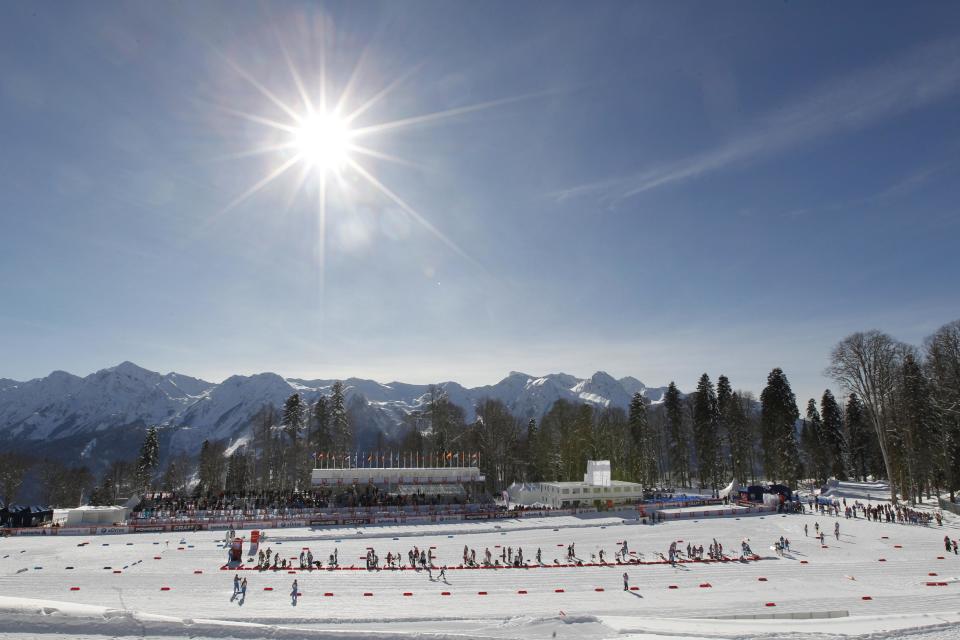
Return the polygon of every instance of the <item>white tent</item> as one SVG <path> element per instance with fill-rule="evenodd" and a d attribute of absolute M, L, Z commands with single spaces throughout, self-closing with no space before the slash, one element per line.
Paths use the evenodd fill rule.
<path fill-rule="evenodd" d="M 66 527 L 108 525 L 126 521 L 130 509 L 120 506 L 82 506 L 77 508 L 63 509 L 57 509 L 54 513 L 54 521 Z"/>

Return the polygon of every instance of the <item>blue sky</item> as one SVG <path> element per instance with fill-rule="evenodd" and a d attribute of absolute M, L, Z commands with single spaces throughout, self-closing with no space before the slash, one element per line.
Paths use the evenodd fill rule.
<path fill-rule="evenodd" d="M 959 315 L 960 7 L 954 3 L 705 2 L 497 3 L 5 3 L 0 21 L 0 377 L 32 378 L 58 368 L 82 374 L 123 361 L 210 378 L 270 370 L 286 375 L 491 383 L 512 370 L 588 375 L 597 369 L 690 389 L 701 372 L 729 375 L 735 387 L 759 392 L 771 367 L 784 368 L 801 402 L 829 384 L 821 375 L 832 344 L 852 331 L 879 328 L 913 343 Z M 355 157 L 406 209 L 350 169 L 330 181 L 323 229 L 318 216 L 319 171 L 297 186 L 298 164 L 240 203 L 236 200 L 289 157 L 288 151 L 242 155 L 287 135 L 262 122 L 290 120 L 278 103 L 305 110 L 287 57 L 314 101 L 323 85 L 333 101 L 355 75 L 346 106 L 354 109 L 398 81 L 354 121 L 358 128 L 446 112 L 369 135 L 363 142 L 404 162 Z"/>

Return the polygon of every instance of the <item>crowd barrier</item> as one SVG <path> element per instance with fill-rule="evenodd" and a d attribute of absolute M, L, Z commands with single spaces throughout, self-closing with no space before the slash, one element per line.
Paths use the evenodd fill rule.
<path fill-rule="evenodd" d="M 657 511 L 658 518 L 662 520 L 670 520 L 717 517 L 726 517 L 740 515 L 748 515 L 756 513 L 766 513 L 775 512 L 776 508 L 771 506 L 755 504 L 757 505 L 750 505 L 749 511 L 744 510 L 742 506 L 719 510 L 697 511 L 686 511 L 680 512 L 667 510 Z"/>

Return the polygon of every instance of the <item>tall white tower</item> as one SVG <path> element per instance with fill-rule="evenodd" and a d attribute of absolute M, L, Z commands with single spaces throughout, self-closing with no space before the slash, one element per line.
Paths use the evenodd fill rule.
<path fill-rule="evenodd" d="M 587 470 L 584 476 L 584 482 L 592 486 L 607 487 L 611 487 L 611 466 L 609 460 L 602 460 L 596 461 L 592 460 L 588 460 L 587 465 Z"/>

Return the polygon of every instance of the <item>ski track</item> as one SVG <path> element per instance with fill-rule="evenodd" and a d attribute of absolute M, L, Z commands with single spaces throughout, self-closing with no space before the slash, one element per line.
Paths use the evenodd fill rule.
<path fill-rule="evenodd" d="M 725 552 L 736 552 L 745 536 L 763 561 L 664 565 L 467 570 L 448 571 L 448 584 L 430 581 L 425 572 L 405 571 L 241 571 L 249 583 L 243 606 L 231 601 L 233 571 L 220 570 L 226 558 L 222 531 L 79 537 L 20 537 L 0 540 L 0 598 L 42 598 L 62 604 L 114 608 L 122 621 L 68 624 L 66 614 L 9 613 L 0 602 L 0 614 L 9 621 L 0 631 L 0 640 L 63 635 L 79 638 L 188 635 L 192 637 L 425 637 L 528 638 L 575 637 L 589 640 L 612 637 L 738 637 L 794 638 L 847 637 L 859 633 L 853 618 L 873 621 L 864 627 L 869 638 L 900 637 L 908 633 L 920 640 L 959 638 L 958 625 L 932 618 L 924 622 L 876 622 L 890 614 L 960 613 L 960 558 L 943 552 L 943 534 L 958 535 L 955 517 L 943 527 L 924 527 L 840 519 L 841 541 L 828 537 L 825 550 L 811 537 L 803 537 L 804 522 L 813 534 L 815 521 L 832 535 L 834 517 L 768 515 L 757 517 L 680 520 L 649 527 L 614 517 L 564 517 L 477 523 L 311 530 L 306 528 L 271 530 L 261 548 L 270 547 L 289 559 L 308 546 L 324 564 L 336 545 L 341 565 L 362 566 L 367 545 L 375 547 L 383 563 L 388 550 L 405 556 L 408 548 L 435 546 L 436 564 L 460 565 L 464 543 L 476 550 L 479 559 L 487 546 L 498 557 L 501 545 L 521 546 L 531 562 L 539 545 L 546 563 L 564 559 L 566 546 L 573 541 L 582 561 L 602 546 L 610 559 L 623 537 L 649 561 L 674 539 L 708 546 L 714 536 L 724 544 Z M 697 618 L 846 610 L 852 617 L 831 622 L 839 631 L 830 635 L 831 623 L 788 620 L 705 624 Z M 791 540 L 793 553 L 779 559 L 767 548 L 782 534 Z M 291 605 L 290 584 L 296 577 L 302 595 L 295 607 Z M 638 591 L 623 593 L 621 575 L 626 570 Z M 141 621 L 140 614 L 170 616 L 178 622 Z M 221 627 L 229 622 L 264 626 Z M 653 623 L 674 618 L 668 629 Z M 947 582 L 947 586 L 926 586 L 927 581 Z M 197 626 L 199 618 L 216 622 Z"/>

